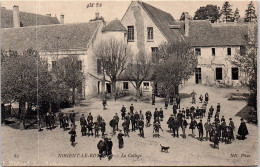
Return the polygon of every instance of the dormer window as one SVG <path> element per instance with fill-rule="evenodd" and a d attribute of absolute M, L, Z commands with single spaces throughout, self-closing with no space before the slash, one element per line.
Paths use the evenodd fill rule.
<path fill-rule="evenodd" d="M 147 30 L 147 40 L 149 41 L 153 41 L 153 27 L 148 27 Z"/>

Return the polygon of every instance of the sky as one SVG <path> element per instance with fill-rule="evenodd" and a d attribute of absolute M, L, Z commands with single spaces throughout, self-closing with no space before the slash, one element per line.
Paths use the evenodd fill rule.
<path fill-rule="evenodd" d="M 72 23 L 87 22 L 95 17 L 95 13 L 98 11 L 105 19 L 105 21 L 110 21 L 116 18 L 121 19 L 126 11 L 131 2 L 130 0 L 110 1 L 86 1 L 81 0 L 76 1 L 68 0 L 60 1 L 62 0 L 42 1 L 44 0 L 30 1 L 23 1 L 5 0 L 1 0 L 1 7 L 6 7 L 6 9 L 12 9 L 14 5 L 18 5 L 20 11 L 42 14 L 43 15 L 50 14 L 55 17 L 55 14 L 59 20 L 60 18 L 60 14 L 64 14 L 65 18 L 64 19 L 65 24 L 68 23 Z M 182 1 L 178 0 L 151 1 L 143 1 L 151 5 L 169 13 L 177 20 L 179 19 L 182 12 L 188 12 L 192 16 L 194 16 L 195 11 L 201 7 L 210 4 L 216 5 L 222 7 L 224 1 L 199 1 L 189 0 Z M 244 17 L 246 8 L 250 1 L 249 0 L 239 1 L 234 1 L 229 1 L 232 6 L 233 12 L 237 8 L 239 9 L 241 17 Z M 89 3 L 94 3 L 94 7 L 87 7 Z M 256 10 L 258 6 L 257 1 L 254 1 L 255 6 Z M 97 3 L 103 5 L 100 7 L 96 7 Z"/>

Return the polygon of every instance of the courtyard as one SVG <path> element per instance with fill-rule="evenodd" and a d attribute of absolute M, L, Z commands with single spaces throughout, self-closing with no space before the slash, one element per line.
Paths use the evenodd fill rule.
<path fill-rule="evenodd" d="M 103 110 L 102 101 L 96 98 L 93 98 L 82 101 L 82 106 L 77 106 L 73 108 L 65 109 L 62 112 L 68 112 L 73 109 L 76 114 L 77 135 L 76 140 L 77 143 L 75 147 L 70 146 L 70 135 L 58 126 L 52 131 L 45 129 L 39 133 L 37 129 L 25 130 L 21 130 L 13 129 L 8 126 L 2 126 L 2 143 L 1 145 L 2 165 L 17 165 L 21 166 L 26 165 L 95 165 L 107 165 L 125 165 L 129 166 L 136 165 L 183 165 L 187 166 L 192 165 L 201 165 L 205 166 L 210 165 L 218 166 L 222 165 L 254 165 L 258 164 L 258 126 L 251 124 L 247 124 L 249 134 L 246 140 L 234 140 L 231 144 L 219 143 L 220 149 L 213 149 L 210 141 L 200 141 L 196 139 L 199 130 L 195 130 L 195 138 L 189 135 L 192 131 L 187 127 L 186 132 L 187 138 L 173 138 L 172 133 L 168 133 L 168 127 L 166 122 L 172 113 L 172 106 L 169 106 L 167 110 L 164 107 L 163 99 L 157 98 L 154 106 L 150 103 L 129 101 L 121 99 L 115 101 L 110 99 L 106 110 Z M 161 138 L 153 138 L 153 126 L 143 128 L 145 138 L 139 138 L 138 131 L 129 133 L 130 137 L 124 137 L 124 148 L 119 150 L 117 135 L 111 136 L 112 129 L 109 125 L 109 122 L 117 112 L 121 116 L 120 110 L 123 104 L 128 110 L 132 102 L 136 111 L 142 110 L 143 114 L 149 109 L 153 114 L 155 108 L 163 108 L 164 112 L 164 119 L 161 123 L 163 131 L 160 131 Z M 200 94 L 209 93 L 209 103 L 207 107 L 207 111 L 212 104 L 216 111 L 217 102 L 221 104 L 220 118 L 224 114 L 227 124 L 229 118 L 233 118 L 236 128 L 234 132 L 236 136 L 240 121 L 240 117 L 234 116 L 246 105 L 246 101 L 229 101 L 230 93 L 236 93 L 236 89 L 232 88 L 219 88 L 196 85 L 194 86 L 187 86 L 180 89 L 180 93 L 190 93 L 194 90 L 197 94 L 195 107 L 201 107 L 201 103 L 198 103 Z M 97 144 L 101 137 L 97 138 L 85 136 L 81 136 L 79 121 L 79 117 L 83 112 L 86 117 L 90 111 L 95 121 L 99 113 L 103 117 L 106 123 L 106 134 L 111 137 L 114 145 L 112 150 L 113 156 L 111 160 L 104 158 L 100 160 L 97 155 L 98 153 Z M 191 98 L 181 99 L 181 108 L 191 107 Z M 168 153 L 161 152 L 160 144 L 164 146 L 169 146 L 170 148 Z M 240 93 L 247 92 L 247 88 L 240 88 Z M 119 129 L 122 129 L 122 120 L 119 121 Z M 202 123 L 207 122 L 205 116 Z M 180 128 L 178 133 L 182 134 Z"/>

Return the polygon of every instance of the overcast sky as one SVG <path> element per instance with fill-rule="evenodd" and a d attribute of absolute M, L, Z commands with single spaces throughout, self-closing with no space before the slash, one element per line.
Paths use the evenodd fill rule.
<path fill-rule="evenodd" d="M 12 9 L 14 5 L 18 5 L 20 11 L 42 14 L 43 15 L 47 14 L 51 14 L 59 19 L 61 13 L 65 15 L 65 23 L 70 23 L 87 22 L 91 19 L 93 19 L 97 10 L 99 11 L 100 15 L 104 17 L 106 21 L 110 21 L 116 18 L 121 19 L 126 11 L 131 2 L 132 1 L 69 1 L 59 1 L 61 0 L 43 1 L 40 0 L 36 1 L 23 1 L 5 0 L 1 0 L 1 6 L 7 9 Z M 224 1 L 171 1 L 156 1 L 143 1 L 148 3 L 153 6 L 170 13 L 176 20 L 179 19 L 182 12 L 189 12 L 193 17 L 195 12 L 199 7 L 209 4 L 217 5 L 222 8 Z M 245 11 L 250 1 L 248 0 L 242 1 L 229 1 L 232 6 L 233 11 L 237 8 L 239 9 L 241 17 L 244 17 Z M 89 3 L 102 3 L 102 6 L 98 8 L 96 7 L 91 7 L 87 8 Z M 257 3 L 255 0 L 255 6 L 257 9 Z"/>

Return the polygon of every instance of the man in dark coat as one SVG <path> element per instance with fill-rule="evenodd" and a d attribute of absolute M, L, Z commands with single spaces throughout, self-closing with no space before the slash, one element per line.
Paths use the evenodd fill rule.
<path fill-rule="evenodd" d="M 230 126 L 232 131 L 231 132 L 231 137 L 234 141 L 235 137 L 234 139 L 234 133 L 233 133 L 235 129 L 235 126 L 233 120 L 232 122 L 232 118 L 228 119 L 230 120 L 229 126 Z"/>
<path fill-rule="evenodd" d="M 111 156 L 112 155 L 112 151 L 113 143 L 110 137 L 108 140 L 106 150 L 107 148 L 107 156 Z"/>
<path fill-rule="evenodd" d="M 64 132 L 66 130 L 69 125 L 69 119 L 66 113 L 65 115 L 64 113 L 63 118 L 63 126 Z"/>
<path fill-rule="evenodd" d="M 174 136 L 179 137 L 179 132 L 178 134 L 180 123 L 179 121 L 176 117 L 173 121 L 173 137 L 176 137 Z"/>
<path fill-rule="evenodd" d="M 206 133 L 206 140 L 207 142 L 209 135 L 210 137 L 211 125 L 210 120 L 208 119 L 206 123 L 205 122 L 204 126 Z"/>
<path fill-rule="evenodd" d="M 138 128 L 139 115 L 137 111 L 136 111 L 134 115 L 135 124 L 135 128 Z"/>
<path fill-rule="evenodd" d="M 155 108 L 154 115 L 154 122 L 156 122 L 156 121 L 159 117 L 159 113 L 157 109 L 158 108 Z"/>
<path fill-rule="evenodd" d="M 49 112 L 47 112 L 45 118 L 46 128 L 49 129 L 51 128 L 51 123 L 50 116 Z"/>
<path fill-rule="evenodd" d="M 189 119 L 190 114 L 190 110 L 187 106 L 186 111 L 186 118 Z"/>
<path fill-rule="evenodd" d="M 70 142 L 71 140 L 71 144 L 74 148 L 75 146 L 75 144 L 76 132 L 74 128 L 73 127 L 69 133 L 71 134 Z"/>
<path fill-rule="evenodd" d="M 160 108 L 159 115 L 161 121 L 163 121 L 164 116 L 162 108 Z"/>
<path fill-rule="evenodd" d="M 73 109 L 70 114 L 69 115 L 69 116 L 71 123 L 75 123 L 75 114 Z"/>
<path fill-rule="evenodd" d="M 103 137 L 104 135 L 106 124 L 103 118 L 100 124 L 102 135 Z"/>
<path fill-rule="evenodd" d="M 134 108 L 133 104 L 131 104 L 130 109 L 130 113 L 134 113 Z"/>
<path fill-rule="evenodd" d="M 180 109 L 180 104 L 181 100 L 179 94 L 176 98 L 177 108 Z"/>
<path fill-rule="evenodd" d="M 200 121 L 197 125 L 197 126 L 199 133 L 199 140 L 202 141 L 203 141 L 203 127 L 202 120 L 200 120 Z"/>
<path fill-rule="evenodd" d="M 87 118 L 87 122 L 89 123 L 90 121 L 93 122 L 93 117 L 90 112 Z"/>
<path fill-rule="evenodd" d="M 190 108 L 190 117 L 193 117 L 195 120 L 195 107 L 192 105 Z"/>
<path fill-rule="evenodd" d="M 94 125 L 92 121 L 91 121 L 87 124 L 88 132 L 88 136 L 92 135 L 93 137 L 93 127 Z"/>
<path fill-rule="evenodd" d="M 218 103 L 216 112 L 220 112 L 220 107 L 221 109 L 220 103 Z"/>
<path fill-rule="evenodd" d="M 123 129 L 124 131 L 124 135 L 129 137 L 129 132 L 128 134 L 129 130 L 129 125 L 127 120 L 125 119 L 123 123 L 122 124 Z"/>
<path fill-rule="evenodd" d="M 100 159 L 104 156 L 104 153 L 106 149 L 105 142 L 102 140 L 100 140 L 97 145 L 97 147 L 99 151 L 99 155 Z"/>
<path fill-rule="evenodd" d="M 103 107 L 103 110 L 105 110 L 107 105 L 107 103 L 106 99 L 103 99 L 102 103 Z"/>
<path fill-rule="evenodd" d="M 134 114 L 132 113 L 130 113 L 130 119 L 132 127 L 132 132 L 135 131 L 135 121 Z"/>
<path fill-rule="evenodd" d="M 81 128 L 82 126 L 87 124 L 84 114 L 82 114 L 82 116 L 80 118 L 80 122 Z"/>
<path fill-rule="evenodd" d="M 124 134 L 123 135 L 120 131 L 118 135 L 119 136 L 117 136 L 119 144 L 119 149 L 123 148 L 124 146 L 124 142 L 123 138 Z"/>
<path fill-rule="evenodd" d="M 126 107 L 125 109 L 124 105 L 122 105 L 121 112 L 122 120 L 124 120 L 126 112 Z"/>
<path fill-rule="evenodd" d="M 144 121 L 141 119 L 139 119 L 139 132 L 140 132 L 139 136 L 144 138 Z"/>
<path fill-rule="evenodd" d="M 95 138 L 99 136 L 99 126 L 98 122 L 94 122 L 94 126 L 95 134 Z"/>
<path fill-rule="evenodd" d="M 210 116 L 212 118 L 214 110 L 213 106 L 211 106 L 209 110 Z"/>
<path fill-rule="evenodd" d="M 63 117 L 64 113 L 62 111 L 61 113 L 61 109 L 58 114 L 58 116 L 60 124 L 60 128 L 64 127 L 63 126 Z"/>
<path fill-rule="evenodd" d="M 165 109 L 169 108 L 168 107 L 168 98 L 165 98 Z"/>
<path fill-rule="evenodd" d="M 184 116 L 181 126 L 183 133 L 183 138 L 186 139 L 186 132 L 185 134 L 186 128 L 188 124 Z"/>
<path fill-rule="evenodd" d="M 152 114 L 150 110 L 148 110 L 145 115 L 146 115 L 146 123 L 148 127 L 150 124 L 150 119 L 151 121 Z"/>
<path fill-rule="evenodd" d="M 174 103 L 173 108 L 173 112 L 174 116 L 176 116 L 178 107 L 176 104 L 177 103 Z"/>
<path fill-rule="evenodd" d="M 118 127 L 119 119 L 117 112 L 114 117 L 113 117 L 115 121 L 115 125 L 116 131 L 118 131 Z"/>
<path fill-rule="evenodd" d="M 170 130 L 170 132 L 173 128 L 173 122 L 174 118 L 172 113 L 167 122 L 168 126 L 168 127 Z"/>
<path fill-rule="evenodd" d="M 241 119 L 241 123 L 238 130 L 238 134 L 242 136 L 242 140 L 244 140 L 246 135 L 250 134 L 248 132 L 248 130 L 246 124 L 243 119 L 242 117 Z"/>

